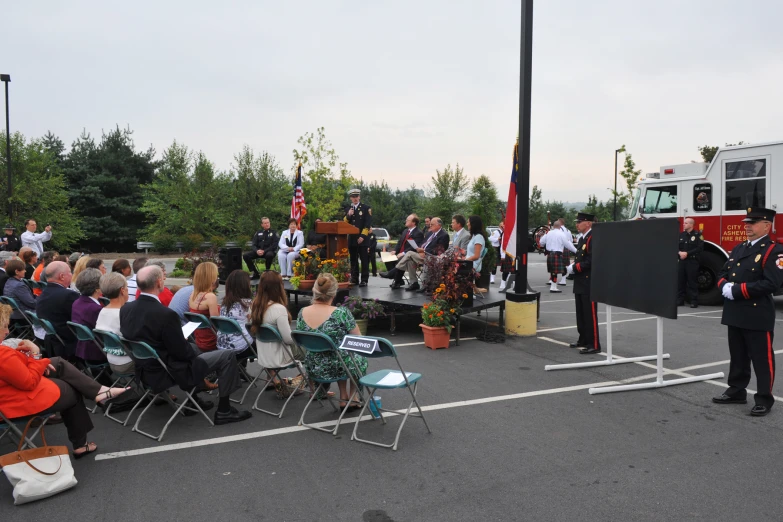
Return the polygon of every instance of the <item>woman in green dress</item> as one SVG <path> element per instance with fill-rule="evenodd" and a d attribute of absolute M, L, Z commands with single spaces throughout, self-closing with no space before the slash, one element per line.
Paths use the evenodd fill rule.
<path fill-rule="evenodd" d="M 297 320 L 296 329 L 302 331 L 323 333 L 330 337 L 337 347 L 341 344 L 344 336 L 348 334 L 360 335 L 356 322 L 349 310 L 345 308 L 331 306 L 338 289 L 338 283 L 331 274 L 320 274 L 313 288 L 313 299 L 311 305 L 301 309 Z M 334 379 L 346 376 L 343 366 L 335 354 L 330 352 L 312 353 L 308 352 L 305 359 L 305 365 L 309 376 L 325 379 Z M 354 354 L 355 367 L 350 355 L 344 351 L 340 351 L 340 356 L 356 381 L 366 373 L 368 363 L 366 358 Z M 347 405 L 348 400 L 354 391 L 352 383 L 350 393 L 347 388 L 346 379 L 337 381 L 340 393 L 340 407 L 359 408 L 357 404 Z"/>

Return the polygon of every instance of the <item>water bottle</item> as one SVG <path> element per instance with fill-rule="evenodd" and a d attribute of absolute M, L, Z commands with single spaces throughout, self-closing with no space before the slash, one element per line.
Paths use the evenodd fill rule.
<path fill-rule="evenodd" d="M 377 395 L 373 396 L 374 401 L 372 400 L 369 401 L 369 409 L 374 418 L 380 418 L 380 414 L 378 409 L 382 408 L 381 397 Z M 377 409 L 376 407 L 377 404 Z"/>

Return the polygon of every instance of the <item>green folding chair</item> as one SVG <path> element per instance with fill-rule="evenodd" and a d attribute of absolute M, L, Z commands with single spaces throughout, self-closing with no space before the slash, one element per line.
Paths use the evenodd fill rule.
<path fill-rule="evenodd" d="M 316 396 L 323 390 L 324 392 L 328 389 L 325 385 L 344 380 L 350 379 L 353 383 L 356 390 L 352 396 L 349 404 L 353 403 L 354 396 L 358 394 L 360 401 L 364 403 L 360 387 L 345 364 L 338 349 L 329 336 L 319 332 L 309 332 L 294 330 L 292 334 L 292 339 L 310 353 L 332 353 L 339 360 L 345 374 L 335 379 L 323 379 L 309 374 L 309 379 L 318 384 L 317 388 L 310 398 L 301 415 L 298 425 L 329 433 L 336 436 L 340 425 L 349 408 L 344 408 L 340 414 L 333 430 L 305 423 L 304 419 L 308 409 Z M 340 410 L 335 405 L 333 399 L 327 396 L 330 403 L 335 410 Z"/>
<path fill-rule="evenodd" d="M 39 289 L 38 288 L 36 281 L 29 279 L 24 278 L 20 280 L 31 290 Z"/>
<path fill-rule="evenodd" d="M 230 335 L 241 335 L 247 342 L 248 340 L 242 327 L 235 319 L 227 317 L 218 316 L 214 316 L 209 318 L 212 326 L 217 332 Z M 238 367 L 240 372 L 243 374 L 249 384 L 244 393 L 241 400 L 231 398 L 230 401 L 242 404 L 250 387 L 256 387 L 256 382 L 257 378 L 250 375 L 241 363 Z M 238 358 L 238 362 L 252 362 L 258 359 L 252 339 L 249 339 L 248 345 L 251 355 Z"/>
<path fill-rule="evenodd" d="M 102 353 L 103 347 L 95 337 L 90 329 L 84 325 L 70 321 L 69 320 L 66 324 L 77 339 L 79 341 L 91 342 L 95 344 Z M 91 363 L 85 360 L 85 365 L 86 369 L 82 371 L 96 382 L 103 374 L 109 375 L 112 373 L 108 362 L 96 364 Z M 98 407 L 97 403 L 92 409 L 88 408 L 91 413 L 96 413 Z M 98 371 L 97 375 L 93 376 L 93 371 Z"/>
<path fill-rule="evenodd" d="M 383 415 L 383 411 L 397 413 L 393 410 L 379 408 L 374 399 L 374 394 L 377 389 L 407 389 L 411 396 L 412 400 L 408 406 L 392 444 L 385 444 L 378 442 L 359 438 L 357 434 L 359 422 L 355 423 L 351 439 L 365 443 L 397 450 L 399 438 L 403 427 L 409 416 L 420 417 L 423 421 L 428 433 L 432 433 L 416 398 L 417 385 L 422 376 L 420 373 L 406 373 L 400 364 L 394 345 L 384 338 L 364 336 L 364 338 L 377 340 L 379 350 L 370 354 L 361 354 L 368 358 L 377 358 L 390 357 L 394 358 L 398 369 L 387 369 L 376 371 L 360 378 L 358 383 L 368 388 L 369 399 L 365 403 L 359 415 L 361 419 L 371 400 L 380 420 L 386 425 L 386 420 Z M 415 405 L 419 414 L 411 413 L 411 409 Z"/>
<path fill-rule="evenodd" d="M 27 337 L 28 333 L 29 334 L 34 337 L 32 333 L 34 325 L 28 316 L 24 312 L 15 299 L 10 297 L 4 296 L 0 296 L 0 303 L 6 304 L 11 306 L 12 310 L 20 312 L 22 316 L 25 321 L 29 326 L 29 328 L 26 328 L 20 332 L 22 338 Z"/>
<path fill-rule="evenodd" d="M 115 334 L 111 332 L 96 329 L 92 331 L 94 335 L 102 345 L 103 353 L 122 356 L 126 355 L 125 346 L 119 337 Z M 111 415 L 111 409 L 114 404 L 110 402 L 104 410 L 104 416 L 126 427 L 135 408 L 142 403 L 143 398 L 140 398 L 125 418 L 124 420 Z M 117 378 L 112 385 L 112 387 L 123 386 L 123 387 L 132 386 L 134 383 L 135 373 L 123 373 L 113 372 L 113 376 Z"/>
<path fill-rule="evenodd" d="M 218 332 L 213 326 L 209 319 L 206 315 L 195 313 L 188 312 L 184 312 L 183 315 L 187 321 L 191 322 L 195 322 L 199 324 L 197 330 L 209 329 L 216 333 Z"/>
<path fill-rule="evenodd" d="M 183 409 L 201 413 L 211 426 L 215 426 L 213 420 L 205 413 L 192 396 L 197 387 L 193 387 L 190 391 L 182 390 L 186 398 L 178 405 L 173 402 L 167 390 L 155 392 L 146 384 L 142 383 L 146 391 L 139 402 L 150 396 L 150 401 L 138 417 L 132 430 L 160 442 L 163 438 L 169 426 L 180 413 L 184 414 Z M 158 398 L 166 400 L 175 410 L 174 414 L 169 418 L 159 435 L 154 435 L 144 431 L 139 428 L 142 419 L 146 413 L 155 403 Z M 133 341 L 120 337 L 135 361 L 150 360 L 156 360 L 173 381 L 176 382 L 165 364 L 160 358 L 155 350 L 145 342 Z M 131 416 L 139 403 L 129 412 Z M 195 408 L 187 405 L 191 402 Z"/>
<path fill-rule="evenodd" d="M 264 324 L 259 326 L 256 332 L 256 339 L 261 342 L 268 343 L 280 343 L 287 356 L 292 362 L 288 365 L 281 368 L 268 368 L 262 367 L 262 371 L 259 375 L 266 373 L 267 377 L 267 381 L 265 385 L 259 393 L 253 405 L 253 409 L 280 418 L 281 419 L 288 404 L 294 396 L 304 389 L 307 384 L 307 377 L 302 367 L 300 362 L 295 359 L 293 354 L 289 347 L 284 343 L 282 337 L 277 328 Z M 292 390 L 279 411 L 266 410 L 258 406 L 259 401 L 269 386 L 274 384 L 274 380 L 270 370 L 275 371 L 280 379 L 279 371 L 295 368 L 301 378 L 299 383 L 293 391 Z"/>
<path fill-rule="evenodd" d="M 24 311 L 24 313 L 36 327 L 43 329 L 46 335 L 50 335 L 56 338 L 59 342 L 65 351 L 66 344 L 56 331 L 51 322 L 45 319 L 39 318 L 36 313 L 28 311 Z"/>

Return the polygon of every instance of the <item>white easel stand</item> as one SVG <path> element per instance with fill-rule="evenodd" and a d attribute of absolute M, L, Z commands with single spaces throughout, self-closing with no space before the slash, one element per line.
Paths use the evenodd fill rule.
<path fill-rule="evenodd" d="M 554 370 L 595 367 L 655 360 L 660 357 L 662 359 L 669 359 L 670 354 L 662 354 L 662 336 L 659 332 L 658 340 L 658 355 L 644 356 L 618 359 L 614 359 L 612 353 L 612 306 L 606 306 L 607 326 L 607 348 L 605 360 L 580 363 L 558 364 L 545 366 L 546 371 Z M 658 317 L 659 331 L 662 332 L 662 319 Z"/>

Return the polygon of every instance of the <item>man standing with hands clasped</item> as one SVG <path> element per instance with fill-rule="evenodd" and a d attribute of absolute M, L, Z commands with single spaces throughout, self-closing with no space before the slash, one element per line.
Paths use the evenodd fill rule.
<path fill-rule="evenodd" d="M 683 232 L 680 233 L 679 240 L 679 248 L 678 255 L 679 259 L 678 268 L 679 272 L 678 283 L 678 306 L 684 305 L 686 290 L 690 301 L 690 308 L 698 308 L 698 278 L 699 256 L 703 250 L 703 240 L 700 232 L 694 229 L 695 222 L 693 218 L 685 218 L 683 222 Z"/>
<path fill-rule="evenodd" d="M 362 287 L 367 286 L 369 278 L 369 270 L 367 245 L 366 242 L 371 230 L 372 210 L 369 206 L 360 202 L 360 189 L 354 188 L 349 191 L 351 204 L 346 211 L 345 221 L 359 229 L 359 234 L 349 234 L 348 240 L 351 270 L 351 284 L 358 284 Z M 358 264 L 361 259 L 361 284 L 359 279 L 360 269 Z"/>
<path fill-rule="evenodd" d="M 783 248 L 769 237 L 776 211 L 764 208 L 755 207 L 747 209 L 747 217 L 743 220 L 748 241 L 741 243 L 734 248 L 719 275 L 718 285 L 725 299 L 721 323 L 728 326 L 728 341 L 730 354 L 729 387 L 721 396 L 712 398 L 713 402 L 721 404 L 744 404 L 748 401 L 746 388 L 750 380 L 752 363 L 756 375 L 757 391 L 754 397 L 755 405 L 749 413 L 753 416 L 764 416 L 769 413 L 774 402 L 772 390 L 775 378 L 775 357 L 772 344 L 774 335 L 775 309 L 772 294 L 783 285 Z"/>
<path fill-rule="evenodd" d="M 576 221 L 577 229 L 581 235 L 577 247 L 575 262 L 567 266 L 567 274 L 574 274 L 574 290 L 576 310 L 577 328 L 579 336 L 577 342 L 569 345 L 573 348 L 580 347 L 579 354 L 593 354 L 601 352 L 598 327 L 597 304 L 591 300 L 590 276 L 591 272 L 592 240 L 591 228 L 595 215 L 579 212 Z"/>

